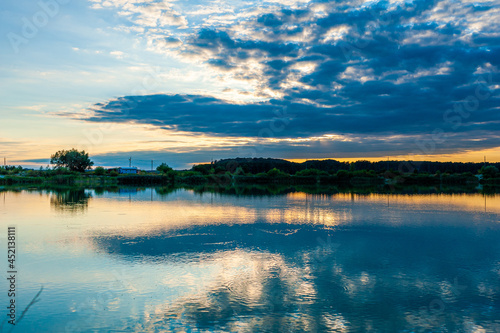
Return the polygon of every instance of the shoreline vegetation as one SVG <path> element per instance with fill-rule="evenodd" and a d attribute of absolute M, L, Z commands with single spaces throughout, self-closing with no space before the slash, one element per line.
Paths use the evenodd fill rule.
<path fill-rule="evenodd" d="M 372 162 L 360 161 L 350 163 L 333 160 L 312 160 L 301 163 L 296 163 L 278 159 L 254 158 L 238 158 L 217 161 L 207 164 L 194 165 L 191 170 L 176 171 L 164 164 L 160 165 L 156 171 L 140 171 L 136 174 L 119 174 L 118 168 L 106 169 L 100 167 L 85 171 L 75 171 L 63 166 L 36 170 L 32 170 L 12 166 L 0 167 L 0 185 L 75 186 L 94 187 L 133 186 L 206 187 L 214 186 L 223 188 L 239 186 L 260 185 L 298 186 L 354 188 L 401 188 L 411 186 L 425 186 L 430 187 L 457 186 L 469 188 L 475 188 L 479 186 L 500 187 L 500 163 L 417 162 L 387 161 Z"/>

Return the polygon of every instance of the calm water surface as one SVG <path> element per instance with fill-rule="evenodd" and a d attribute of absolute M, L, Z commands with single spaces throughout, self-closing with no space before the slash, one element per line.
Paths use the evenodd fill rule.
<path fill-rule="evenodd" d="M 30 190 L 0 192 L 1 250 L 0 270 L 6 276 L 5 241 L 7 225 L 16 225 L 18 241 L 18 316 L 43 285 L 39 301 L 31 307 L 13 332 L 464 332 L 500 332 L 500 196 L 476 194 L 385 195 L 379 194 L 361 195 L 351 194 L 315 195 L 295 192 L 281 195 L 225 195 L 207 192 L 199 193 L 190 190 L 140 189 L 124 189 L 98 192 L 86 189 L 66 191 Z M 6 303 L 7 279 L 1 279 L 1 301 Z"/>

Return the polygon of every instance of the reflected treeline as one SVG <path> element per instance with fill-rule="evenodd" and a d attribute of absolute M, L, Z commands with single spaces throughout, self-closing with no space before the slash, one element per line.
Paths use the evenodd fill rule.
<path fill-rule="evenodd" d="M 189 327 L 196 331 L 255 332 L 361 332 L 375 330 L 381 332 L 424 332 L 431 331 L 454 332 L 480 330 L 496 332 L 500 312 L 500 231 L 497 226 L 483 231 L 466 228 L 432 227 L 391 229 L 379 227 L 366 228 L 339 228 L 335 230 L 309 225 L 260 224 L 201 226 L 140 237 L 106 236 L 94 238 L 97 248 L 125 260 L 189 262 L 208 267 L 217 266 L 219 270 L 207 270 L 207 274 L 192 282 L 196 287 L 187 295 L 164 307 L 164 312 L 146 320 L 151 327 L 143 328 L 150 331 L 167 330 L 174 331 Z M 169 283 L 182 285 L 184 277 Z"/>
<path fill-rule="evenodd" d="M 250 196 L 260 196 L 281 195 L 285 195 L 289 193 L 296 192 L 296 188 L 288 185 L 273 184 L 261 185 L 250 185 L 238 184 L 225 186 L 221 186 L 210 184 L 209 185 L 205 185 L 193 187 L 184 187 L 187 189 L 192 189 L 196 193 L 215 193 L 227 195 Z"/>
<path fill-rule="evenodd" d="M 164 186 L 160 187 L 140 187 L 118 186 L 112 187 L 102 187 L 92 188 L 97 195 L 101 195 L 107 193 L 115 193 L 120 195 L 129 194 L 136 194 L 150 190 L 154 189 L 155 193 L 161 196 L 165 196 L 176 191 L 180 189 L 179 187 Z"/>
<path fill-rule="evenodd" d="M 140 187 L 120 186 L 114 186 L 110 187 L 96 187 L 91 189 L 93 189 L 95 194 L 100 195 L 108 193 L 114 193 L 122 195 L 127 194 L 135 194 L 146 191 L 148 189 L 145 187 Z"/>
<path fill-rule="evenodd" d="M 75 213 L 87 211 L 89 201 L 92 197 L 90 192 L 82 188 L 75 188 L 73 189 L 67 189 L 53 190 L 49 191 L 51 195 L 50 196 L 50 203 L 52 207 L 59 211 Z"/>
<path fill-rule="evenodd" d="M 371 194 L 371 193 L 388 194 L 411 194 L 464 193 L 471 194 L 475 193 L 490 194 L 495 194 L 500 193 L 500 187 L 494 186 L 483 186 L 480 188 L 472 186 L 428 186 L 406 185 L 408 186 L 394 185 L 364 186 L 363 187 L 343 186 L 303 185 L 263 184 L 249 185 L 251 184 L 235 184 L 223 186 L 211 184 L 196 186 L 180 186 L 132 187 L 120 186 L 98 187 L 65 187 L 43 186 L 0 186 L 0 192 L 5 191 L 19 192 L 24 191 L 48 191 L 53 192 L 76 191 L 81 191 L 85 189 L 89 189 L 93 190 L 95 194 L 100 195 L 107 193 L 128 194 L 143 192 L 152 188 L 159 196 L 166 196 L 181 189 L 187 189 L 192 190 L 196 193 L 216 193 L 226 195 L 249 196 L 264 196 L 285 195 L 290 193 L 299 192 L 310 194 L 328 194 L 332 195 L 340 193 Z"/>
<path fill-rule="evenodd" d="M 289 193 L 300 192 L 311 194 L 323 194 L 332 195 L 342 193 L 369 194 L 373 193 L 386 194 L 413 194 L 464 193 L 471 194 L 476 193 L 493 194 L 500 193 L 500 187 L 483 187 L 481 190 L 476 187 L 458 186 L 423 186 L 411 185 L 407 186 L 393 185 L 367 186 L 362 187 L 344 186 L 300 185 L 282 185 L 278 184 L 260 185 L 248 185 L 235 184 L 227 186 L 204 185 L 193 187 L 184 187 L 184 188 L 193 190 L 197 193 L 203 193 L 208 192 L 226 195 L 251 196 L 285 195 Z"/>
<path fill-rule="evenodd" d="M 158 195 L 162 196 L 166 196 L 179 190 L 179 188 L 173 187 L 155 187 L 155 191 Z"/>

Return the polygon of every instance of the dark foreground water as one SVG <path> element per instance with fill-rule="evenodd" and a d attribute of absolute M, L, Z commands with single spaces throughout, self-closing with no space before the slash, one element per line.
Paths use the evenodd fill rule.
<path fill-rule="evenodd" d="M 0 287 L 2 320 L 6 318 L 8 298 L 6 244 L 7 224 L 17 227 L 17 318 L 43 286 L 38 301 L 31 306 L 13 332 L 500 332 L 500 196 L 475 194 L 387 195 L 376 194 L 364 195 L 347 194 L 319 195 L 292 193 L 281 195 L 223 195 L 206 192 L 202 194 L 187 190 L 141 189 L 122 189 L 112 191 L 77 190 L 65 191 L 31 190 L 0 192 L 0 267 L 3 277 Z M 12 326 L 4 322 L 3 329 L 8 332 Z"/>

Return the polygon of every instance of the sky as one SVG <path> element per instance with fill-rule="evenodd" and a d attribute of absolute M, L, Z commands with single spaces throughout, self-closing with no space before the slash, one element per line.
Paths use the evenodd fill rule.
<path fill-rule="evenodd" d="M 183 168 L 217 159 L 240 157 L 271 157 L 299 161 L 307 159 L 370 160 L 390 159 L 447 161 L 500 161 L 500 5 L 498 1 L 457 1 L 453 0 L 375 1 L 263 0 L 259 1 L 217 0 L 204 1 L 96 0 L 3 0 L 0 13 L 0 156 L 9 164 L 37 167 L 47 165 L 51 154 L 61 149 L 75 148 L 87 151 L 97 166 L 128 166 L 130 156 L 133 166 L 146 169 L 164 162 L 176 168 Z"/>

